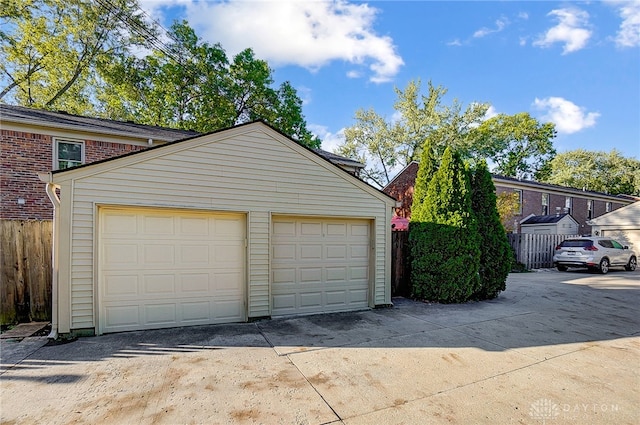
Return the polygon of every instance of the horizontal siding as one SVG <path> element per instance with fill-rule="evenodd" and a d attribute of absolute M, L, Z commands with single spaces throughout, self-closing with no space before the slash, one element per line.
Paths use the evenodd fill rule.
<path fill-rule="evenodd" d="M 364 218 L 376 220 L 373 289 L 374 304 L 385 304 L 386 266 L 385 234 L 388 230 L 390 204 L 375 196 L 344 173 L 313 154 L 293 148 L 289 142 L 284 142 L 261 131 L 253 131 L 233 138 L 215 141 L 216 135 L 209 136 L 214 140 L 207 143 L 186 143 L 187 149 L 172 148 L 165 154 L 148 151 L 131 159 L 126 167 L 114 168 L 120 160 L 101 164 L 87 170 L 96 173 L 77 177 L 73 182 L 73 236 L 71 248 L 71 284 L 72 328 L 90 327 L 94 326 L 94 230 L 96 205 L 121 205 L 194 209 L 214 211 L 248 212 L 248 317 L 270 316 L 269 298 L 269 238 L 271 214 L 290 214 L 306 216 L 324 216 Z M 139 158 L 147 159 L 135 162 Z"/>

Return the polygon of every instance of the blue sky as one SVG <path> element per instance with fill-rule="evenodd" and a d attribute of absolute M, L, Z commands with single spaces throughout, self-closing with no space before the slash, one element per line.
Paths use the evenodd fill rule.
<path fill-rule="evenodd" d="M 331 150 L 341 142 L 343 129 L 353 125 L 356 110 L 371 108 L 391 121 L 396 87 L 404 89 L 409 81 L 421 79 L 424 94 L 429 80 L 448 89 L 445 105 L 456 98 L 465 106 L 472 102 L 486 102 L 492 105 L 490 114 L 528 112 L 540 120 L 554 122 L 558 131 L 554 144 L 558 152 L 581 148 L 607 151 L 616 148 L 626 156 L 640 159 L 640 2 L 610 1 L 585 2 L 525 1 L 382 1 L 360 2 L 290 1 L 245 1 L 141 0 L 143 8 L 167 28 L 174 19 L 186 19 L 202 39 L 222 45 L 230 56 L 247 47 L 253 48 L 257 56 L 269 62 L 277 82 L 290 81 L 304 101 L 304 112 L 309 128 L 323 140 L 323 148 Z"/>

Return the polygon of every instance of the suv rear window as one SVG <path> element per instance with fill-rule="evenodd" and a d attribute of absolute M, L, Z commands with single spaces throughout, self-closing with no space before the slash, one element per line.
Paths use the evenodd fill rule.
<path fill-rule="evenodd" d="M 559 245 L 562 247 L 588 247 L 594 244 L 591 240 L 565 240 Z"/>

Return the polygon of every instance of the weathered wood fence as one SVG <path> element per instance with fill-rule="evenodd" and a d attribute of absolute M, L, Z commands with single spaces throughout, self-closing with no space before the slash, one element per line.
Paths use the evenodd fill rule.
<path fill-rule="evenodd" d="M 578 236 L 576 235 L 538 234 L 508 234 L 509 242 L 515 253 L 516 261 L 525 265 L 527 269 L 553 268 L 553 256 L 555 248 L 559 243 L 568 238 Z"/>
<path fill-rule="evenodd" d="M 408 231 L 392 231 L 392 260 L 391 264 L 392 284 L 391 291 L 393 296 L 410 296 L 411 287 L 410 284 L 410 269 L 409 256 Z"/>
<path fill-rule="evenodd" d="M 0 220 L 0 324 L 10 324 L 18 322 L 39 321 L 47 321 L 51 319 L 51 261 L 52 221 Z"/>

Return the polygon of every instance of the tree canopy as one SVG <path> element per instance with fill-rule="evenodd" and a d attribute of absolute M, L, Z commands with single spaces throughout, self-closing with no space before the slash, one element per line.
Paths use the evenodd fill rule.
<path fill-rule="evenodd" d="M 633 158 L 625 158 L 616 148 L 609 152 L 601 151 L 591 151 L 583 149 L 561 152 L 550 162 L 548 175 L 540 181 L 548 183 L 607 193 L 614 195 L 623 194 L 640 196 L 640 161 Z"/>
<path fill-rule="evenodd" d="M 206 132 L 258 119 L 262 119 L 289 136 L 310 147 L 319 147 L 320 142 L 308 129 L 302 110 L 302 102 L 293 86 L 288 81 L 274 88 L 273 73 L 266 62 L 257 58 L 250 48 L 229 59 L 220 44 L 212 45 L 200 40 L 186 22 L 176 22 L 167 34 L 169 42 L 159 41 L 157 25 L 146 20 L 136 0 L 14 0 L 2 3 L 0 38 L 0 101 L 26 106 L 122 120 L 132 120 L 141 123 Z"/>
<path fill-rule="evenodd" d="M 474 139 L 476 143 L 486 149 L 483 154 L 494 163 L 493 172 L 506 176 L 512 177 L 538 180 L 544 177 L 548 171 L 548 163 L 556 154 L 552 141 L 556 134 L 555 125 L 551 123 L 541 123 L 525 112 L 512 115 L 500 114 L 485 121 L 474 131 Z"/>
<path fill-rule="evenodd" d="M 45 109 L 63 109 L 69 112 L 81 114 L 95 114 L 97 109 L 93 102 L 97 80 L 97 63 L 110 60 L 114 55 L 123 54 L 130 48 L 144 44 L 144 38 L 129 30 L 131 26 L 142 28 L 153 36 L 155 30 L 143 20 L 136 0 L 114 0 L 107 3 L 82 0 L 14 0 L 2 2 L 0 13 L 0 101 Z M 122 16 L 127 16 L 127 21 L 122 20 Z"/>
<path fill-rule="evenodd" d="M 469 136 L 473 128 L 479 125 L 489 106 L 487 104 L 473 103 L 463 110 L 462 106 L 455 98 L 451 105 L 443 105 L 443 98 L 447 92 L 446 88 L 428 83 L 428 95 L 420 95 L 421 80 L 409 82 L 404 91 L 396 88 L 397 99 L 394 105 L 396 112 L 394 120 L 387 120 L 372 109 L 356 111 L 355 118 L 357 124 L 345 129 L 345 142 L 337 148 L 336 153 L 359 160 L 366 165 L 360 176 L 376 186 L 384 187 L 396 171 L 420 157 L 422 144 L 429 138 L 436 157 L 440 159 L 446 147 L 450 146 L 460 152 L 466 152 L 474 149 Z"/>
<path fill-rule="evenodd" d="M 395 89 L 397 97 L 394 107 L 396 113 L 393 120 L 387 120 L 372 109 L 356 111 L 355 124 L 345 130 L 345 141 L 335 152 L 356 159 L 366 164 L 366 168 L 361 175 L 372 184 L 384 187 L 396 171 L 420 157 L 421 147 L 426 140 L 430 141 L 435 159 L 441 158 L 446 147 L 454 149 L 465 159 L 475 161 L 486 159 L 495 166 L 495 171 L 507 176 L 516 177 L 530 176 L 536 177 L 542 174 L 549 159 L 555 155 L 551 140 L 555 137 L 554 124 L 540 122 L 525 113 L 510 116 L 502 114 L 486 120 L 489 104 L 474 102 L 464 108 L 458 100 L 454 99 L 451 104 L 445 104 L 446 88 L 428 83 L 428 95 L 420 95 L 421 80 L 410 81 L 405 90 Z"/>

